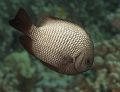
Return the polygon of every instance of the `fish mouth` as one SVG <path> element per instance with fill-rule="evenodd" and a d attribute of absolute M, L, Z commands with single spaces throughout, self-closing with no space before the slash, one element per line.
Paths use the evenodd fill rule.
<path fill-rule="evenodd" d="M 75 60 L 74 66 L 76 67 L 74 67 L 77 73 L 78 71 L 79 73 L 84 72 L 90 69 L 92 65 L 93 64 L 87 65 L 85 63 L 87 57 L 84 55 L 86 54 L 81 52 L 77 57 Z"/>

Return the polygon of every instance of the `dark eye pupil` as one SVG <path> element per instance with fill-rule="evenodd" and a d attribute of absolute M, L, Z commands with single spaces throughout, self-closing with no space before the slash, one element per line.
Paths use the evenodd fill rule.
<path fill-rule="evenodd" d="M 90 64 L 90 60 L 88 60 L 87 59 L 86 64 Z"/>

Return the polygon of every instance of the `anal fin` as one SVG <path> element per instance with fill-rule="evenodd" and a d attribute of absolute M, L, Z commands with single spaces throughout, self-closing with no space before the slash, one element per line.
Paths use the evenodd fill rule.
<path fill-rule="evenodd" d="M 24 35 L 20 37 L 20 41 L 23 46 L 27 51 L 33 55 L 34 55 L 32 47 L 32 41 L 30 37 Z"/>

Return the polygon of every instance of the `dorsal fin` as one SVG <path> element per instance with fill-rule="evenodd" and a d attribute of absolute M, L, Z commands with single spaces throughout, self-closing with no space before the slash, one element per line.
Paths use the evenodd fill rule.
<path fill-rule="evenodd" d="M 62 22 L 66 22 L 71 23 L 77 26 L 83 26 L 81 27 L 86 28 L 81 24 L 83 23 L 77 23 L 77 22 L 66 19 L 63 19 L 49 15 L 43 14 L 45 15 L 41 17 L 43 18 L 39 18 L 39 22 L 38 20 L 37 25 L 38 27 L 43 26 L 44 26 L 51 23 L 55 23 L 59 21 Z"/>
<path fill-rule="evenodd" d="M 43 18 L 42 25 L 45 25 L 51 22 L 55 22 L 55 19 L 50 16 L 47 15 Z"/>
<path fill-rule="evenodd" d="M 57 21 L 62 21 L 60 20 L 64 21 L 65 21 L 65 20 L 55 17 L 54 17 L 50 15 L 45 15 L 41 18 L 40 18 L 39 22 L 38 20 L 37 26 L 43 26 L 47 24 L 56 22 Z"/>
<path fill-rule="evenodd" d="M 34 55 L 32 48 L 32 42 L 31 38 L 27 37 L 29 36 L 23 35 L 20 37 L 20 41 L 23 46 L 27 51 L 33 55 Z"/>

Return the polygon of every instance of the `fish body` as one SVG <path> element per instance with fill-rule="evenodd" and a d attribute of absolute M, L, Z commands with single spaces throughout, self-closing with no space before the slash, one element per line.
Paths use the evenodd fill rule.
<path fill-rule="evenodd" d="M 19 38 L 23 46 L 32 54 L 41 60 L 42 63 L 57 72 L 65 74 L 77 74 L 81 72 L 86 71 L 91 68 L 91 67 L 93 63 L 93 44 L 89 35 L 79 26 L 70 22 L 65 21 L 57 18 L 50 17 L 46 17 L 40 27 L 38 27 L 31 23 L 31 22 L 26 12 L 22 9 L 20 9 L 14 19 L 10 21 L 10 24 L 17 29 L 23 32 L 25 34 Z"/>

